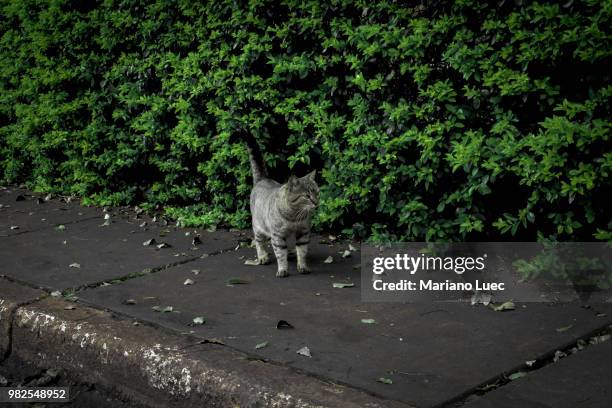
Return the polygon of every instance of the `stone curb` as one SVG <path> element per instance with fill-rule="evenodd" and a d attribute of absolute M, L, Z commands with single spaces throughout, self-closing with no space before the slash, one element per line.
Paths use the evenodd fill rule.
<path fill-rule="evenodd" d="M 163 329 L 144 324 L 134 325 L 132 320 L 115 316 L 108 312 L 56 298 L 46 297 L 37 301 L 41 291 L 30 293 L 29 298 L 14 299 L 24 295 L 11 282 L 12 290 L 6 290 L 7 282 L 0 278 L 0 308 L 3 304 L 0 323 L 0 342 L 10 336 L 10 354 L 17 359 L 34 363 L 42 367 L 56 367 L 102 387 L 136 406 L 159 407 L 337 407 L 406 408 L 406 404 L 376 397 L 359 390 L 318 379 L 283 366 L 265 362 L 219 344 L 202 342 L 197 339 L 168 332 Z M 7 326 L 7 318 L 12 312 L 12 326 Z"/>

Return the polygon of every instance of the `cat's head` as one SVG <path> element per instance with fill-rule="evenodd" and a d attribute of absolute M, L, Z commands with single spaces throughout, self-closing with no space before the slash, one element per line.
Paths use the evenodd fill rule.
<path fill-rule="evenodd" d="M 286 184 L 285 197 L 288 207 L 298 213 L 306 212 L 309 213 L 319 204 L 319 188 L 315 180 L 316 171 L 312 171 L 312 172 L 303 177 L 299 178 L 292 175 Z"/>

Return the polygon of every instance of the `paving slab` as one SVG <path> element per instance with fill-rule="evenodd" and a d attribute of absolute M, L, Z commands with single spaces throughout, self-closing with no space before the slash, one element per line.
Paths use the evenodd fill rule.
<path fill-rule="evenodd" d="M 111 286 L 85 290 L 78 295 L 83 301 L 205 339 L 219 339 L 230 347 L 325 378 L 366 390 L 371 393 L 420 407 L 435 406 L 451 400 L 501 374 L 521 366 L 526 362 L 565 346 L 607 323 L 608 317 L 598 317 L 594 311 L 574 304 L 525 304 L 510 312 L 497 312 L 482 306 L 475 307 L 464 304 L 361 303 L 360 292 L 359 252 L 355 252 L 349 259 L 339 255 L 347 246 L 315 244 L 311 250 L 312 275 L 297 275 L 294 263 L 287 279 L 275 278 L 275 265 L 249 266 L 244 261 L 255 256 L 254 249 L 246 248 L 220 254 Z M 332 288 L 333 282 L 351 282 L 355 287 L 340 289 Z M 287 320 L 294 329 L 276 329 L 279 320 Z M 303 347 L 309 347 L 311 358 L 295 353 Z M 227 284 L 231 278 L 245 279 L 247 284 Z M 206 324 L 193 326 L 191 321 L 200 315 Z M 171 306 L 172 312 L 155 312 L 154 305 L 161 309 Z M 361 319 L 375 319 L 375 324 L 364 324 Z M 379 378 L 391 379 L 393 384 L 380 383 Z M 331 255 L 335 262 L 328 264 L 322 261 Z M 194 280 L 194 285 L 183 285 L 186 279 Z M 570 326 L 569 330 L 556 330 Z M 265 347 L 255 348 L 265 342 Z"/>
<path fill-rule="evenodd" d="M 43 297 L 46 294 L 42 291 L 14 283 L 0 276 L 0 361 L 2 361 L 9 351 L 11 342 L 10 338 L 12 325 L 12 316 L 16 308 L 23 305 Z"/>
<path fill-rule="evenodd" d="M 143 324 L 135 326 L 130 319 L 116 317 L 112 313 L 48 297 L 36 303 L 21 307 L 15 313 L 11 359 L 30 363 L 41 368 L 54 367 L 104 389 L 126 402 L 128 406 L 154 408 L 239 407 L 302 408 L 342 407 L 347 408 L 411 408 L 405 404 L 376 397 L 360 391 L 298 373 L 289 368 L 267 363 L 218 344 L 201 344 L 193 337 L 179 335 Z"/>
<path fill-rule="evenodd" d="M 516 407 L 533 408 L 599 408 L 612 406 L 612 392 L 610 372 L 610 366 L 612 362 L 612 342 L 608 341 L 603 343 L 590 346 L 578 353 L 562 359 L 557 362 L 546 366 L 506 385 L 490 392 L 481 397 L 477 397 L 462 406 L 466 408 L 512 408 Z"/>
<path fill-rule="evenodd" d="M 0 245 L 2 245 L 2 239 L 11 236 L 46 228 L 52 228 L 58 225 L 68 224 L 103 216 L 102 211 L 96 208 L 80 206 L 76 201 L 67 202 L 57 199 L 46 201 L 39 195 L 33 194 L 25 189 L 15 188 L 0 189 Z"/>
<path fill-rule="evenodd" d="M 71 224 L 66 224 L 63 229 L 53 228 L 46 228 L 33 233 L 22 234 L 0 239 L 0 273 L 21 281 L 49 290 L 64 290 L 116 279 L 132 274 L 142 273 L 176 263 L 236 246 L 240 237 L 238 233 L 226 231 L 218 231 L 211 233 L 194 229 L 189 230 L 152 224 L 141 227 L 143 220 L 118 216 L 112 216 L 110 225 L 103 226 L 104 221 L 102 217 Z M 157 245 L 165 243 L 170 247 L 160 249 L 155 245 L 143 246 L 144 242 L 154 238 Z M 200 235 L 201 243 L 194 246 L 192 241 L 194 234 Z"/>

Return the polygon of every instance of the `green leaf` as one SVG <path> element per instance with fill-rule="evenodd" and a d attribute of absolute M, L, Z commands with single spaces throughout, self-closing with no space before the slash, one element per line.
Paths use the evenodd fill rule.
<path fill-rule="evenodd" d="M 354 284 L 352 283 L 333 283 L 333 288 L 347 288 L 354 287 Z"/>
<path fill-rule="evenodd" d="M 527 375 L 527 373 L 518 371 L 520 372 L 517 372 L 513 373 L 507 377 L 509 378 L 508 379 L 512 381 L 516 380 L 517 379 L 521 378 Z"/>
<path fill-rule="evenodd" d="M 490 303 L 489 306 L 491 309 L 498 312 L 503 311 L 508 311 L 515 310 L 515 305 L 512 301 L 508 301 L 503 303 L 495 305 L 495 304 Z"/>
<path fill-rule="evenodd" d="M 361 319 L 361 323 L 366 324 L 376 324 L 376 320 L 374 319 Z"/>

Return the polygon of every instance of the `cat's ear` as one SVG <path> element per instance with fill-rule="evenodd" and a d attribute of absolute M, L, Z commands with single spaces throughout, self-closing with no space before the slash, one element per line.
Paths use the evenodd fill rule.
<path fill-rule="evenodd" d="M 298 183 L 298 179 L 295 175 L 291 175 L 289 178 L 288 183 L 289 187 L 291 188 L 295 187 Z"/>
<path fill-rule="evenodd" d="M 316 174 L 316 170 L 313 170 L 313 171 L 307 174 L 304 178 L 309 179 L 312 181 L 315 181 Z"/>

